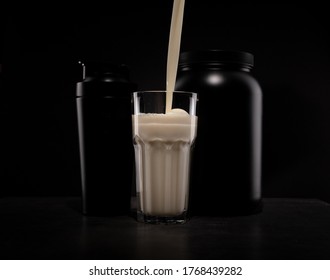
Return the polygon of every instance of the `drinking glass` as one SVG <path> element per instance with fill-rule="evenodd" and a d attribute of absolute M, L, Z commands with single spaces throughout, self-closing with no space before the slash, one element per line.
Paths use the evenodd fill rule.
<path fill-rule="evenodd" d="M 133 141 L 135 153 L 136 182 L 137 204 L 137 220 L 141 222 L 150 223 L 171 223 L 178 224 L 184 223 L 188 220 L 187 210 L 188 212 L 190 168 L 192 158 L 192 154 L 197 132 L 197 117 L 196 113 L 197 101 L 197 93 L 173 91 L 169 99 L 169 93 L 165 91 L 139 91 L 132 94 L 132 109 Z M 172 106 L 166 107 L 166 104 L 170 99 Z M 169 110 L 165 108 L 173 108 Z"/>

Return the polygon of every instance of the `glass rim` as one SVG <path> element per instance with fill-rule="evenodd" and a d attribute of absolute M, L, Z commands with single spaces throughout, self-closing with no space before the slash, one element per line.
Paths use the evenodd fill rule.
<path fill-rule="evenodd" d="M 132 92 L 133 95 L 144 94 L 142 93 L 151 94 L 166 94 L 167 92 L 167 90 L 139 90 Z M 173 94 L 176 94 L 189 95 L 197 98 L 198 97 L 198 93 L 197 92 L 187 91 L 175 90 L 174 89 Z"/>

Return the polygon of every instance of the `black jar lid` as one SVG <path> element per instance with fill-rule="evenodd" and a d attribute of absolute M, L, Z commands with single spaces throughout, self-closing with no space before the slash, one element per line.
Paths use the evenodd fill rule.
<path fill-rule="evenodd" d="M 212 49 L 207 50 L 201 50 L 181 52 L 179 60 L 179 65 L 182 66 L 189 64 L 237 64 L 242 65 L 248 68 L 252 68 L 254 65 L 254 57 L 251 53 L 243 51 Z"/>

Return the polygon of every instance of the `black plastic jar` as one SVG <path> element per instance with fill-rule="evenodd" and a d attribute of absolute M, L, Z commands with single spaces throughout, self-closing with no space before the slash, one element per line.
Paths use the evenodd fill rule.
<path fill-rule="evenodd" d="M 261 169 L 262 91 L 259 84 L 250 72 L 254 65 L 254 56 L 250 53 L 238 51 L 212 50 L 181 52 L 176 85 L 176 90 L 181 90 L 197 92 L 199 96 L 198 121 L 198 130 L 194 154 L 192 178 L 190 209 L 192 214 L 203 215 L 245 215 L 260 212 L 262 208 L 261 177 Z"/>
<path fill-rule="evenodd" d="M 82 62 L 84 72 L 82 81 L 77 83 L 76 90 L 76 97 L 80 153 L 80 157 L 82 192 L 82 202 L 83 213 L 87 215 L 107 216 L 128 214 L 130 210 L 130 204 L 133 178 L 134 156 L 132 141 L 131 98 L 131 93 L 136 89 L 136 85 L 129 80 L 129 70 L 127 66 L 104 62 Z"/>

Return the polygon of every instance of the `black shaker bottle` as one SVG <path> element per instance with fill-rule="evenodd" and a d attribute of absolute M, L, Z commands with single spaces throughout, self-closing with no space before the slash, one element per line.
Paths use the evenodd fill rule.
<path fill-rule="evenodd" d="M 83 72 L 83 80 L 76 85 L 76 97 L 78 124 L 80 157 L 82 192 L 82 206 L 84 214 L 89 215 L 109 216 L 114 215 L 124 215 L 129 213 L 133 177 L 134 159 L 134 152 L 132 141 L 131 98 L 131 93 L 136 89 L 136 85 L 129 81 L 129 72 L 127 66 L 104 62 L 93 62 L 82 62 Z"/>
<path fill-rule="evenodd" d="M 176 86 L 176 90 L 183 90 L 197 92 L 199 96 L 198 121 L 198 131 L 195 146 L 191 180 L 190 207 L 192 214 L 209 215 L 246 215 L 260 212 L 262 208 L 261 179 L 261 140 L 262 118 L 262 91 L 258 81 L 250 74 L 254 64 L 254 57 L 251 53 L 239 51 L 213 50 L 185 51 L 180 55 Z"/>

